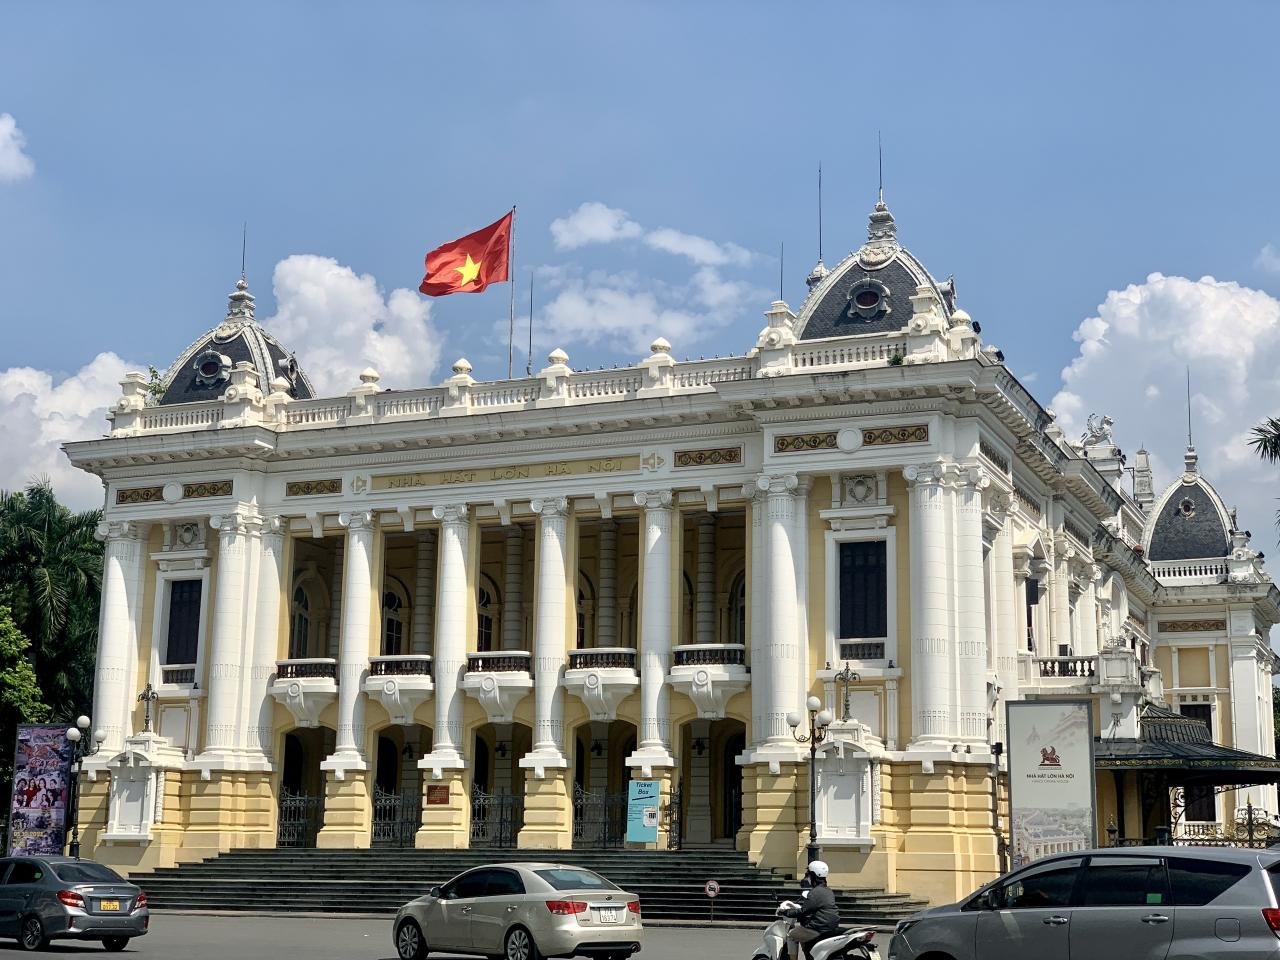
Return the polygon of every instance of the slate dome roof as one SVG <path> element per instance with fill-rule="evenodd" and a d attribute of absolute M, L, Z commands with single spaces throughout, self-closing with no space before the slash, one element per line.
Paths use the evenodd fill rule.
<path fill-rule="evenodd" d="M 248 290 L 246 280 L 242 275 L 229 299 L 227 316 L 219 325 L 196 340 L 174 362 L 163 375 L 161 406 L 214 399 L 221 396 L 230 382 L 230 370 L 239 362 L 250 362 L 258 374 L 260 386 L 264 393 L 269 392 L 273 380 L 283 376 L 289 383 L 288 393 L 296 399 L 311 399 L 315 394 L 309 379 L 298 366 L 292 354 L 259 324 L 254 317 L 254 297 Z"/>
<path fill-rule="evenodd" d="M 1217 491 L 1199 474 L 1194 449 L 1188 449 L 1186 470 L 1157 500 L 1149 516 L 1145 547 L 1146 555 L 1150 561 L 1220 558 L 1230 553 L 1230 536 L 1233 526 L 1232 519 Z"/>
<path fill-rule="evenodd" d="M 809 278 L 810 293 L 801 307 L 796 324 L 797 338 L 804 340 L 869 333 L 883 333 L 905 329 L 912 316 L 911 298 L 920 286 L 932 286 L 949 317 L 956 310 L 953 281 L 937 282 L 920 261 L 898 242 L 894 218 L 881 198 L 870 216 L 867 242 L 830 271 L 820 262 Z"/>

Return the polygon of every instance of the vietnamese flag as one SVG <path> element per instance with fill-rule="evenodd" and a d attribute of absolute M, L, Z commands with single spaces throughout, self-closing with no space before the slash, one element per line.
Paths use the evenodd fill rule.
<path fill-rule="evenodd" d="M 426 296 L 441 296 L 460 292 L 469 293 L 483 291 L 490 283 L 508 282 L 511 232 L 514 210 L 493 224 L 459 239 L 446 243 L 426 254 L 425 261 L 426 274 L 419 288 Z"/>

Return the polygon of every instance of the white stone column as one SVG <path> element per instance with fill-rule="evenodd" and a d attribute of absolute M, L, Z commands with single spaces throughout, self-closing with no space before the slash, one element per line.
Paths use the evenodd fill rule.
<path fill-rule="evenodd" d="M 710 720 L 698 719 L 690 722 L 691 750 L 689 757 L 690 777 L 689 781 L 685 838 L 688 843 L 705 844 L 711 842 L 712 821 L 711 817 L 710 768 L 712 754 L 710 732 Z M 701 754 L 693 745 L 695 741 L 700 741 L 703 747 Z"/>
<path fill-rule="evenodd" d="M 340 540 L 335 547 L 333 555 L 333 565 L 330 588 L 330 603 L 327 648 L 323 655 L 335 659 L 339 657 L 342 622 L 342 598 L 344 578 L 344 544 Z"/>
<path fill-rule="evenodd" d="M 795 573 L 795 622 L 796 644 L 795 671 L 797 684 L 794 710 L 798 708 L 807 701 L 810 688 L 810 668 L 808 634 L 808 496 L 813 481 L 807 477 L 798 477 L 793 509 L 793 525 L 790 541 Z"/>
<path fill-rule="evenodd" d="M 365 701 L 361 686 L 369 662 L 372 601 L 375 575 L 372 565 L 376 519 L 371 511 L 340 513 L 338 522 L 348 530 L 345 549 L 342 600 L 342 627 L 337 668 L 338 684 L 337 734 L 334 754 L 320 764 L 322 769 L 339 771 L 368 769 L 364 752 L 365 730 Z"/>
<path fill-rule="evenodd" d="M 913 717 L 911 746 L 925 748 L 950 745 L 956 739 L 955 708 L 955 679 L 952 672 L 951 613 L 952 594 L 947 530 L 952 504 L 951 478 L 956 468 L 940 463 L 906 466 L 904 475 L 910 486 L 911 602 L 912 658 L 910 673 Z"/>
<path fill-rule="evenodd" d="M 988 723 L 989 713 L 986 680 L 987 654 L 987 619 L 982 536 L 982 492 L 991 482 L 984 468 L 973 465 L 963 471 L 957 497 L 955 587 L 957 626 L 957 700 L 960 738 L 967 743 L 987 743 L 989 738 Z"/>
<path fill-rule="evenodd" d="M 1020 638 L 1018 630 L 1019 601 L 1025 601 L 1025 580 L 1022 595 L 1018 593 L 1019 582 L 1014 579 L 1013 533 L 1007 497 L 1001 497 L 997 501 L 995 513 L 1003 522 L 993 541 L 990 564 L 994 590 L 994 623 L 990 633 L 994 637 L 996 677 L 1001 687 L 1001 699 L 996 708 L 995 724 L 999 740 L 1005 741 L 1003 701 L 1018 698 L 1018 657 Z M 1025 645 L 1025 630 L 1021 636 L 1021 643 Z"/>
<path fill-rule="evenodd" d="M 506 530 L 504 569 L 504 593 L 502 609 L 501 648 L 505 650 L 523 650 L 523 626 L 524 532 L 519 524 L 511 524 Z"/>
<path fill-rule="evenodd" d="M 262 522 L 257 582 L 256 613 L 250 661 L 249 679 L 244 698 L 245 714 L 243 747 L 251 758 L 264 763 L 272 754 L 272 721 L 276 701 L 269 694 L 270 678 L 275 671 L 279 644 L 280 606 L 286 589 L 284 575 L 285 523 L 280 517 L 272 516 Z"/>
<path fill-rule="evenodd" d="M 668 490 L 635 493 L 635 503 L 644 508 L 642 522 L 642 592 L 639 651 L 641 707 L 641 721 L 637 751 L 626 760 L 628 766 L 639 767 L 647 777 L 654 767 L 672 767 L 675 762 L 670 751 L 669 693 L 665 682 L 670 663 L 672 642 L 672 552 L 673 494 Z"/>
<path fill-rule="evenodd" d="M 695 643 L 708 644 L 716 642 L 715 565 L 715 516 L 710 513 L 701 513 L 697 519 L 697 555 L 695 609 Z"/>
<path fill-rule="evenodd" d="M 598 529 L 598 568 L 596 630 L 599 647 L 618 646 L 616 579 L 617 581 L 617 525 L 613 519 L 601 520 Z"/>
<path fill-rule="evenodd" d="M 768 738 L 769 730 L 771 675 L 767 614 L 765 518 L 767 503 L 764 493 L 753 485 L 749 490 L 749 521 L 751 525 L 751 544 L 748 573 L 748 598 L 750 621 L 752 726 L 751 739 L 753 745 L 759 745 Z"/>
<path fill-rule="evenodd" d="M 220 532 L 207 686 L 207 715 L 205 748 L 198 761 L 229 762 L 242 741 L 238 730 L 243 658 L 245 609 L 249 599 L 246 595 L 246 570 L 248 558 L 250 524 L 258 521 L 237 513 L 211 517 L 210 524 Z"/>
<path fill-rule="evenodd" d="M 760 475 L 756 485 L 766 496 L 765 542 L 767 577 L 767 654 L 770 664 L 766 738 L 774 744 L 786 745 L 790 753 L 797 747 L 785 718 L 788 713 L 803 708 L 804 700 L 798 700 L 799 682 L 799 663 L 795 559 L 793 542 L 797 479 L 794 475 Z"/>
<path fill-rule="evenodd" d="M 100 751 L 103 757 L 113 756 L 123 748 L 124 738 L 132 734 L 129 719 L 134 700 L 130 687 L 132 671 L 138 660 L 139 601 L 141 597 L 144 566 L 144 530 L 137 522 L 103 521 L 97 525 L 96 537 L 105 542 L 101 595 L 100 617 L 92 711 L 93 726 L 107 735 Z"/>
<path fill-rule="evenodd" d="M 564 706 L 561 682 L 565 665 L 567 628 L 567 585 L 565 551 L 569 505 L 567 498 L 533 499 L 531 509 L 539 516 L 535 606 L 534 665 L 535 716 L 532 753 L 520 760 L 521 767 L 536 769 L 568 767 L 563 747 L 564 727 Z"/>
<path fill-rule="evenodd" d="M 469 509 L 466 503 L 434 507 L 433 514 L 441 523 L 439 543 L 439 579 L 435 620 L 436 632 L 434 659 L 435 677 L 435 721 L 433 750 L 419 762 L 420 768 L 435 770 L 438 777 L 441 769 L 464 769 L 461 750 L 463 701 L 460 685 L 467 661 L 467 640 L 468 604 L 474 601 L 469 591 L 467 569 L 468 540 L 470 533 Z"/>
<path fill-rule="evenodd" d="M 1080 656 L 1096 656 L 1100 650 L 1099 633 L 1098 600 L 1096 585 L 1102 571 L 1095 565 L 1090 564 L 1087 573 L 1088 578 L 1077 605 L 1077 611 L 1079 646 L 1075 653 Z"/>
<path fill-rule="evenodd" d="M 433 606 L 435 597 L 436 552 L 435 538 L 431 532 L 423 530 L 416 533 L 415 593 L 412 617 L 412 631 L 411 654 L 424 655 L 430 653 Z"/>
<path fill-rule="evenodd" d="M 1059 644 L 1069 644 L 1073 643 L 1070 604 L 1070 565 L 1076 553 L 1062 535 L 1055 537 L 1053 556 L 1053 577 L 1051 597 L 1052 621 L 1050 642 L 1041 646 L 1041 656 L 1057 656 Z"/>

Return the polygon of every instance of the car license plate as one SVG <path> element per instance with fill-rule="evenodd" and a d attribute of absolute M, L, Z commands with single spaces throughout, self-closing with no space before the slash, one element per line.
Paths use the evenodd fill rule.
<path fill-rule="evenodd" d="M 618 923 L 618 912 L 617 908 L 600 908 L 600 919 L 602 923 Z"/>
<path fill-rule="evenodd" d="M 121 904 L 119 900 L 116 900 L 101 900 L 99 903 L 99 909 L 103 912 L 119 912 L 121 909 Z"/>

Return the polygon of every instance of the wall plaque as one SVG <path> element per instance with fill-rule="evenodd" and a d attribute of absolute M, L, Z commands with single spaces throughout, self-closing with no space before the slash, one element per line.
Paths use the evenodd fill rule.
<path fill-rule="evenodd" d="M 426 786 L 426 804 L 429 806 L 435 806 L 448 805 L 450 801 L 450 787 L 446 784 L 431 784 Z"/>

